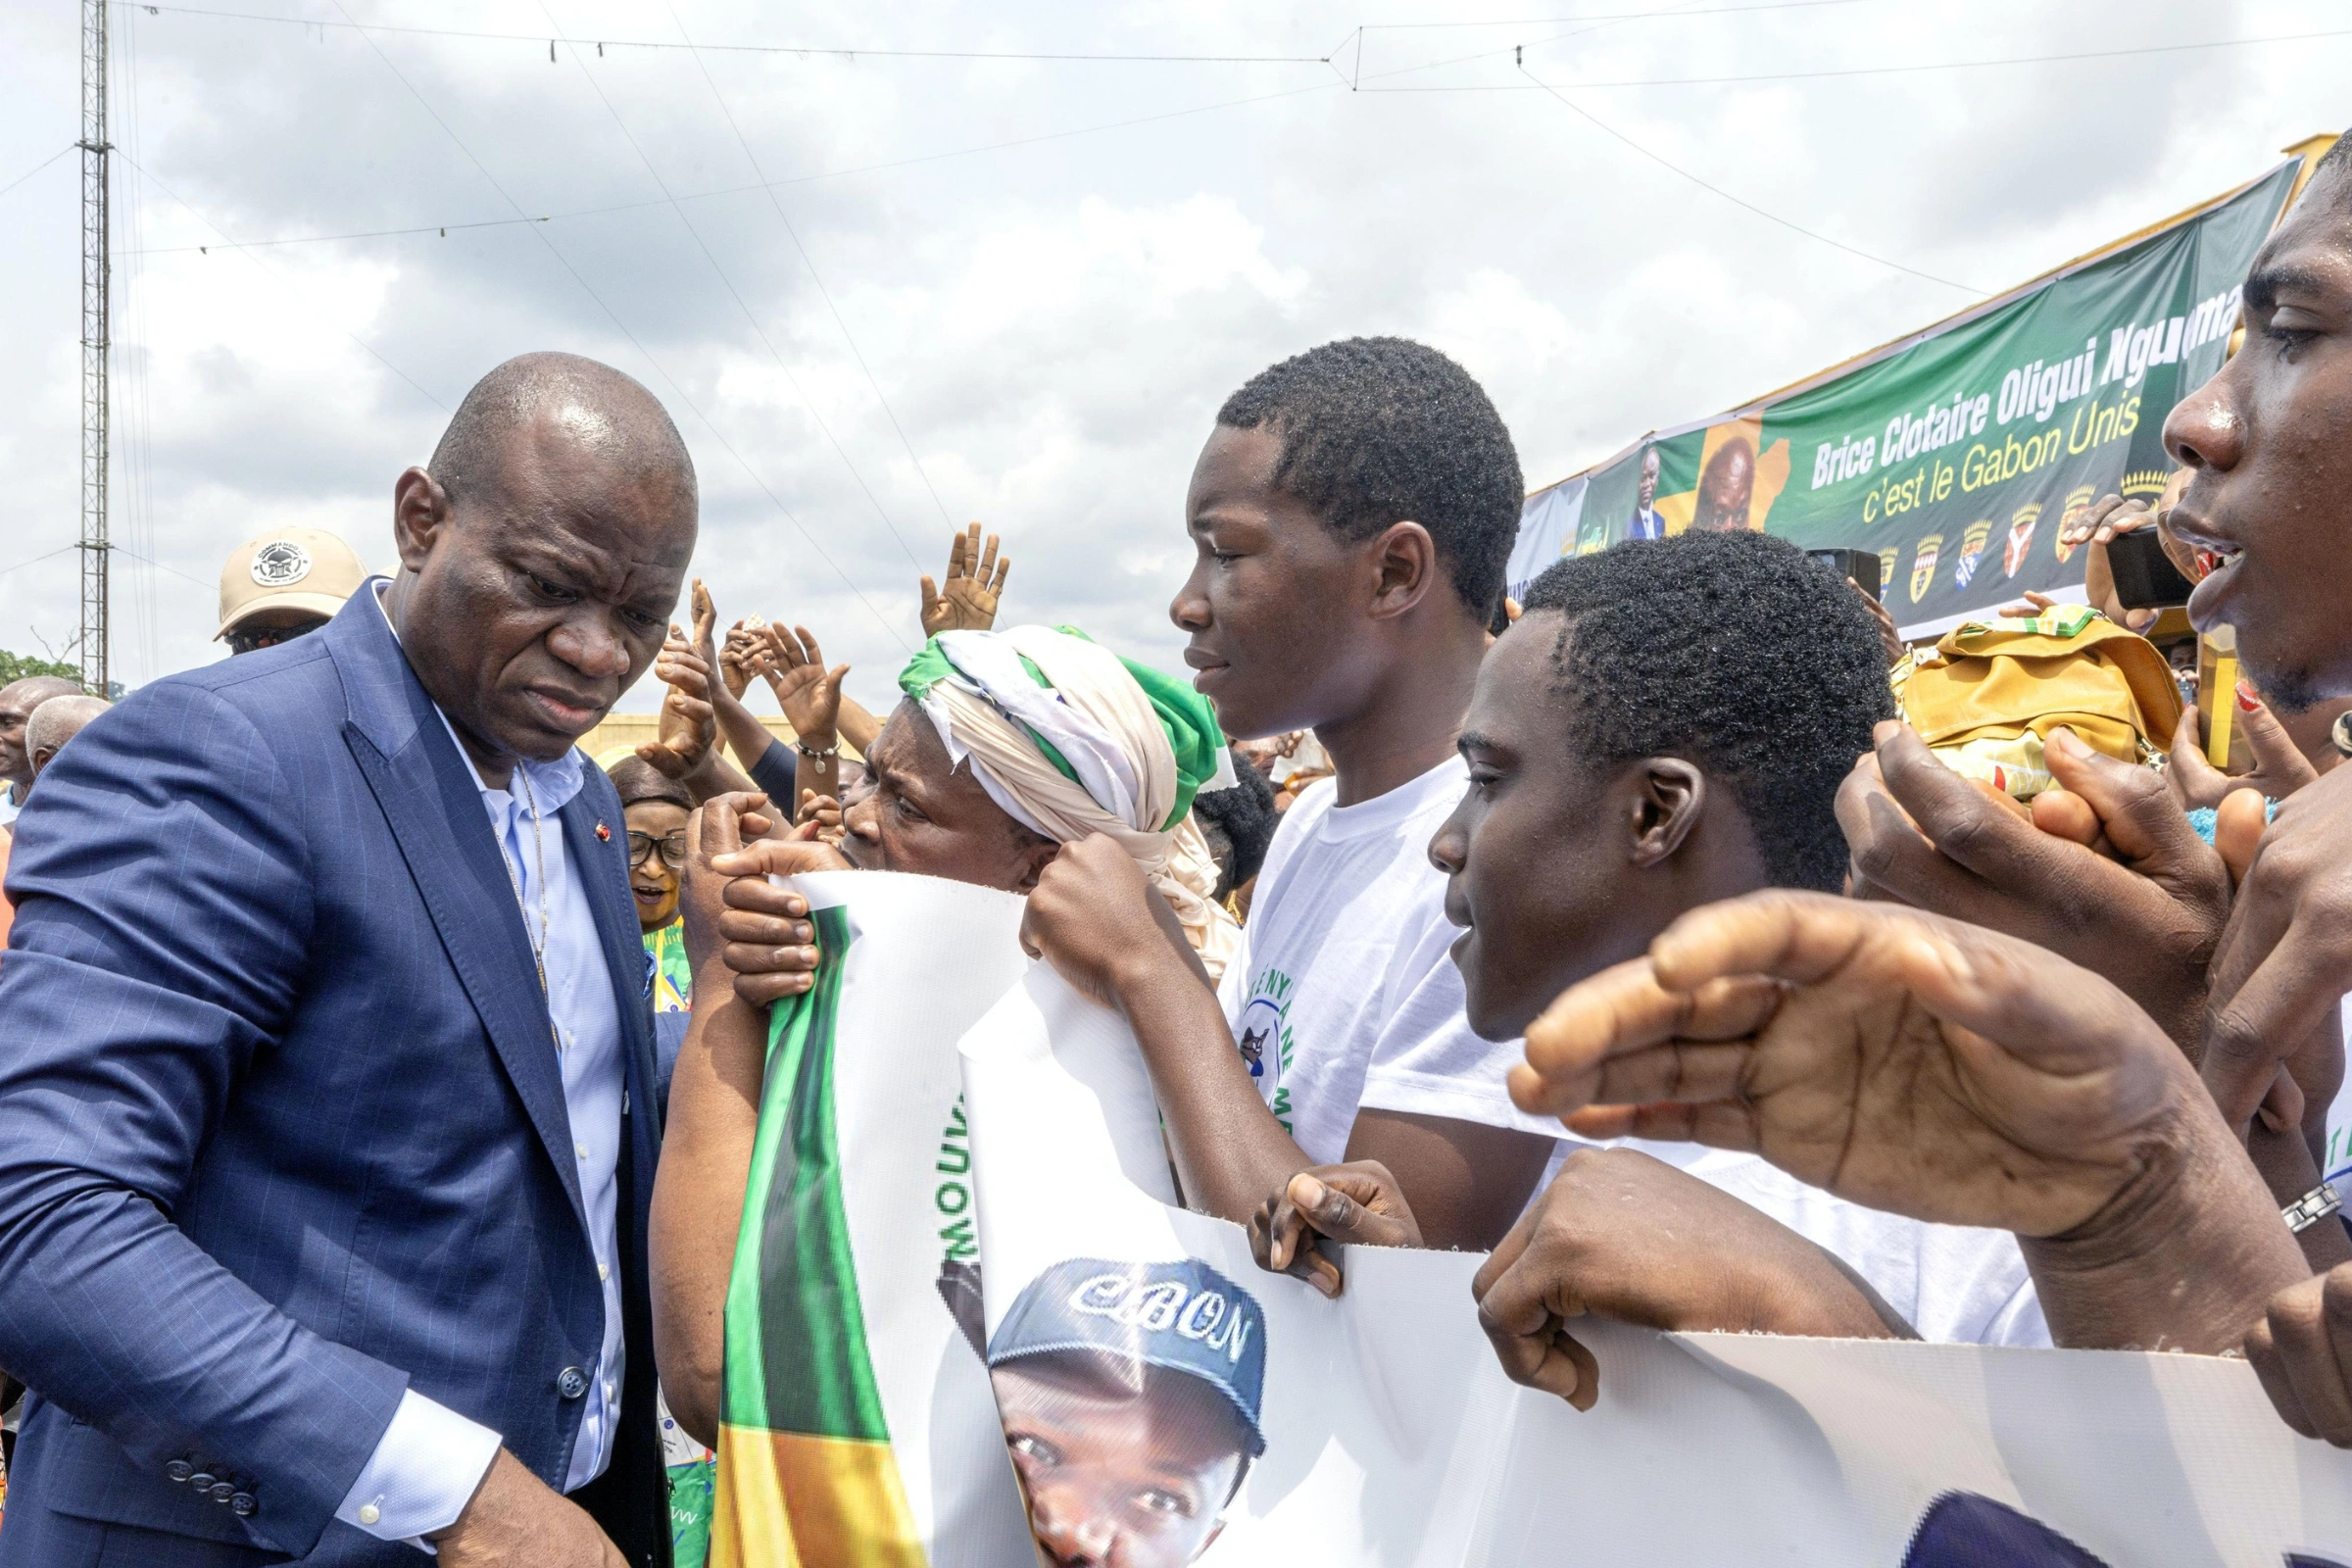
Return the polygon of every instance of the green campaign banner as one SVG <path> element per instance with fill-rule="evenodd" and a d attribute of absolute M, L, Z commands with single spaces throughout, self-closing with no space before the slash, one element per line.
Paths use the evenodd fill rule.
<path fill-rule="evenodd" d="M 2237 319 L 2241 279 L 2292 192 L 2299 163 L 2291 159 L 2243 187 L 2126 244 L 2060 270 L 1758 403 L 1690 427 L 1649 436 L 1600 466 L 1529 498 L 1510 576 L 1515 590 L 1559 555 L 1587 553 L 1621 540 L 1743 527 L 1779 534 L 1808 549 L 1850 548 L 1879 555 L 1883 600 L 1909 634 L 1930 634 L 2034 591 L 2079 590 L 2083 567 L 2058 541 L 2064 521 L 2109 492 L 2154 499 L 2174 466 L 2162 448 L 2161 427 L 2176 403 L 2220 368 Z"/>

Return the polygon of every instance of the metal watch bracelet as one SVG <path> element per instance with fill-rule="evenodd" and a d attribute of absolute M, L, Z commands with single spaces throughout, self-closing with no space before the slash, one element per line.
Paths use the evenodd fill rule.
<path fill-rule="evenodd" d="M 2341 1199 L 2332 1186 L 2324 1182 L 2281 1209 L 2281 1216 L 2291 1233 L 2299 1235 L 2323 1219 L 2342 1210 Z"/>

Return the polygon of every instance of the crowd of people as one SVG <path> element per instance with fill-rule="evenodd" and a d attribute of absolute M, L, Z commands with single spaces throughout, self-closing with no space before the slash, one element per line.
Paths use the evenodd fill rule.
<path fill-rule="evenodd" d="M 1738 528 L 1638 538 L 1556 564 L 1505 600 L 1524 479 L 1510 435 L 1479 384 L 1442 353 L 1396 337 L 1329 342 L 1255 374 L 1220 407 L 1180 506 L 1194 564 L 1170 604 L 1190 678 L 1120 657 L 1074 626 L 1005 621 L 1010 564 L 975 524 L 921 591 L 922 645 L 888 707 L 858 705 L 809 628 L 720 612 L 690 569 L 700 503 L 687 445 L 649 391 L 591 360 L 531 354 L 491 370 L 393 494 L 394 574 L 372 578 L 332 535 L 284 529 L 248 544 L 224 571 L 220 635 L 235 656 L 106 703 L 44 677 L 0 689 L 10 934 L 0 983 L 0 1362 L 24 1388 L 0 1565 L 322 1563 L 647 1564 L 700 1561 L 730 1335 L 725 1308 L 761 1108 L 769 1018 L 827 972 L 827 939 L 790 875 L 885 869 L 1022 895 L 1022 948 L 1127 1023 L 1149 1073 L 1184 1203 L 1247 1228 L 1260 1265 L 1339 1295 L 1347 1244 L 1485 1251 L 1472 1312 L 1511 1378 L 1590 1409 L 1608 1374 L 1574 1331 L 1584 1314 L 1657 1328 L 2241 1354 L 2296 1433 L 2352 1447 L 2352 1233 L 2324 1175 L 2352 965 L 2351 622 L 2352 156 L 2338 144 L 2245 280 L 2245 344 L 2165 425 L 2180 481 L 2152 509 L 2104 504 L 2081 520 L 2094 610 L 2026 605 L 2010 629 L 2128 673 L 2147 618 L 2115 603 L 2102 550 L 2147 526 L 2196 586 L 2191 615 L 2234 628 L 2252 770 L 2213 766 L 2162 671 L 2119 738 L 2059 723 L 1987 749 L 1932 743 L 1908 723 L 1938 668 L 1850 584 L 1786 542 Z M 1015 1442 L 1034 1531 L 1058 1562 L 1185 1561 L 1183 1527 L 1085 1518 Z M 576 745 L 649 672 L 666 688 L 652 741 L 591 760 Z M 766 684 L 789 737 L 752 711 Z"/>

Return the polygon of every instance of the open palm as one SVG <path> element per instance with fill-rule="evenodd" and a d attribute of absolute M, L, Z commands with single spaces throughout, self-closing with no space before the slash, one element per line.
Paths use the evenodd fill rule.
<path fill-rule="evenodd" d="M 771 624 L 763 628 L 773 659 L 763 671 L 788 722 L 802 742 L 831 745 L 837 732 L 842 681 L 851 667 L 847 663 L 827 670 L 818 642 L 806 627 L 789 628 Z"/>

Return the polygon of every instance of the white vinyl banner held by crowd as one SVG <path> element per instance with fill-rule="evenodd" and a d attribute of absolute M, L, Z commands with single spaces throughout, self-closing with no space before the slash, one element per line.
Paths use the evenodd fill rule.
<path fill-rule="evenodd" d="M 1023 1565 L 1016 1470 L 1045 1544 L 1062 1560 L 1131 1564 L 1439 1565 L 1795 1563 L 1915 1568 L 1972 1565 L 2352 1567 L 2352 1455 L 2296 1437 L 2279 1422 L 2246 1364 L 2219 1358 L 1647 1332 L 1595 1322 L 1578 1326 L 1600 1362 L 1599 1404 L 1588 1414 L 1504 1380 L 1473 1314 L 1474 1255 L 1350 1250 L 1341 1299 L 1255 1268 L 1240 1228 L 1176 1208 L 1157 1113 L 1135 1044 L 1121 1021 L 1017 953 L 1017 900 L 951 884 L 859 874 L 811 879 L 856 928 L 841 964 L 833 1102 L 855 1298 L 906 1505 L 895 1513 L 916 1539 L 842 1560 Z M 956 1174 L 977 1213 L 982 1315 L 972 1313 L 960 1231 L 942 1220 L 942 1149 L 968 1136 L 969 1175 Z M 984 1014 L 959 969 L 1005 978 Z M 978 1431 L 992 1385 L 1002 1434 Z M 956 1033 L 961 1032 L 961 1116 L 955 1111 Z"/>

